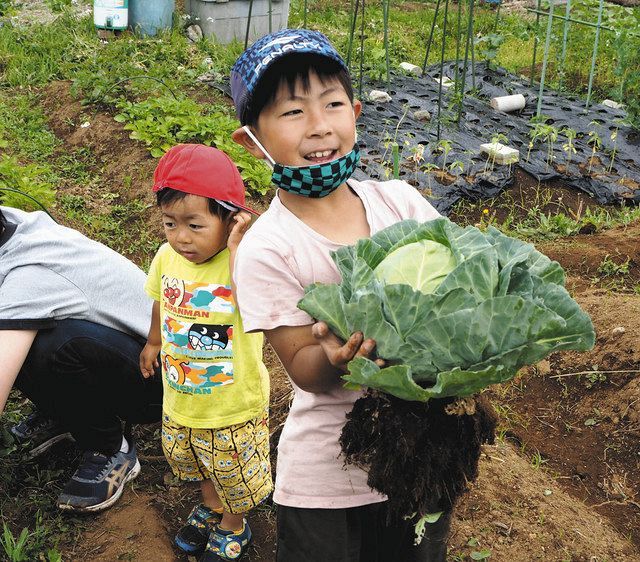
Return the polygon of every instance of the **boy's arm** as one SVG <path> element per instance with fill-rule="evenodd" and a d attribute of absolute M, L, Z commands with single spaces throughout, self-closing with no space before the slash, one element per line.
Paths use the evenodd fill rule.
<path fill-rule="evenodd" d="M 144 378 L 148 378 L 154 375 L 154 369 L 159 367 L 157 357 L 161 347 L 160 312 L 160 305 L 159 301 L 154 301 L 152 311 L 152 316 L 151 323 L 148 335 L 147 342 L 140 355 L 139 363 L 141 372 Z"/>
<path fill-rule="evenodd" d="M 375 342 L 371 339 L 363 340 L 363 334 L 357 331 L 344 343 L 333 334 L 324 322 L 303 326 L 283 326 L 264 332 L 281 361 L 288 374 L 298 387 L 308 392 L 320 393 L 329 391 L 339 384 L 341 375 L 346 372 L 346 365 L 355 355 L 369 356 L 375 348 Z M 376 362 L 382 364 L 381 360 Z"/>
<path fill-rule="evenodd" d="M 227 248 L 229 249 L 230 261 L 229 265 L 231 273 L 231 287 L 234 300 L 237 302 L 237 294 L 235 282 L 233 275 L 235 264 L 237 249 L 239 244 L 250 225 L 251 221 L 251 216 L 248 212 L 242 211 L 233 216 L 234 223 L 229 235 L 227 242 Z"/>
<path fill-rule="evenodd" d="M 11 389 L 28 354 L 38 330 L 0 330 L 0 347 L 3 351 L 2 362 L 0 365 L 0 413 L 4 410 L 5 405 Z"/>

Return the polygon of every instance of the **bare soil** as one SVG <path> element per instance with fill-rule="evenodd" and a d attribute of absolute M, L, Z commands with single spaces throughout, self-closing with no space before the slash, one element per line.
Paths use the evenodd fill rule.
<path fill-rule="evenodd" d="M 539 245 L 541 250 L 560 262 L 567 271 L 569 287 L 583 307 L 591 314 L 599 337 L 592 352 L 556 354 L 535 367 L 524 370 L 513 383 L 491 389 L 489 396 L 500 416 L 504 437 L 496 446 L 485 446 L 478 477 L 456 508 L 450 544 L 450 560 L 470 560 L 472 553 L 489 549 L 492 561 L 640 561 L 640 342 L 640 295 L 632 290 L 640 282 L 639 223 L 597 234 L 584 234 Z M 138 441 L 147 444 L 141 456 L 143 470 L 139 479 L 127 488 L 120 502 L 105 513 L 85 521 L 87 529 L 80 538 L 61 537 L 64 560 L 132 560 L 145 561 L 188 560 L 173 548 L 171 539 L 197 499 L 197 489 L 179 484 L 171 477 L 154 437 L 155 427 L 138 428 Z M 110 204 L 98 195 L 106 188 L 126 200 L 137 196 L 149 201 L 145 224 L 161 239 L 150 190 L 152 173 L 157 162 L 108 114 L 89 112 L 70 96 L 68 82 L 52 83 L 42 95 L 50 126 L 63 141 L 65 151 L 88 146 L 104 181 L 94 186 L 65 185 L 59 192 L 79 194 L 96 207 Z M 283 370 L 272 350 L 265 348 L 265 359 L 272 379 L 271 422 L 273 452 L 291 400 L 291 390 Z M 275 512 L 269 504 L 249 517 L 255 536 L 247 561 L 275 561 Z M 552 190 L 551 205 L 583 210 L 595 202 L 557 183 L 543 186 Z M 540 186 L 520 171 L 510 195 L 526 215 L 527 203 L 539 195 Z M 629 265 L 626 273 L 606 276 L 601 272 L 604 258 Z M 471 225 L 479 219 L 479 209 L 454 219 Z M 14 518 L 20 521 L 20 506 L 15 505 Z"/>

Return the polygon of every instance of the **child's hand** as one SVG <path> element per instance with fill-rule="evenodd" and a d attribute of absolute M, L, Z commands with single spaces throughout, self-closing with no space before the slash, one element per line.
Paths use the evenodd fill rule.
<path fill-rule="evenodd" d="M 316 340 L 322 347 L 330 363 L 334 366 L 345 372 L 347 363 L 356 356 L 361 356 L 371 358 L 376 346 L 376 342 L 370 338 L 364 339 L 362 332 L 354 332 L 347 341 L 343 343 L 336 335 L 331 332 L 327 324 L 323 322 L 317 322 L 312 327 L 312 333 Z M 375 359 L 375 363 L 382 368 L 386 363 L 381 359 Z"/>
<path fill-rule="evenodd" d="M 245 211 L 242 211 L 233 216 L 235 223 L 232 228 L 227 241 L 227 246 L 230 252 L 235 253 L 239 244 L 250 225 L 251 221 L 251 214 Z"/>
<path fill-rule="evenodd" d="M 159 364 L 157 358 L 161 345 L 157 344 L 151 344 L 147 342 L 140 355 L 139 364 L 141 372 L 144 378 L 148 378 L 154 375 L 154 368 L 158 368 Z"/>

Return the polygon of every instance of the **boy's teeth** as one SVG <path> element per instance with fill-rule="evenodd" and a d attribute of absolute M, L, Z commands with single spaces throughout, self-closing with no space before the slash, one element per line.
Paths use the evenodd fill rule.
<path fill-rule="evenodd" d="M 333 151 L 332 150 L 328 150 L 326 151 L 316 152 L 310 153 L 308 157 L 311 158 L 321 158 L 329 156 Z"/>

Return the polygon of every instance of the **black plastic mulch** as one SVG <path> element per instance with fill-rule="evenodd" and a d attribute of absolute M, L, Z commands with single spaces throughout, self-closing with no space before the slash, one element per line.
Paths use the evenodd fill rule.
<path fill-rule="evenodd" d="M 437 110 L 439 65 L 431 65 L 423 77 L 393 74 L 389 84 L 366 80 L 363 84 L 363 111 L 358 122 L 359 143 L 361 151 L 361 169 L 356 172 L 355 178 L 390 179 L 393 175 L 392 143 L 398 143 L 400 150 L 399 176 L 421 190 L 440 212 L 447 214 L 460 198 L 493 198 L 514 182 L 514 166 L 492 164 L 480 150 L 480 144 L 489 143 L 498 132 L 507 137 L 509 146 L 519 149 L 521 159 L 517 165 L 540 180 L 562 179 L 565 183 L 588 194 L 602 204 L 640 202 L 640 134 L 623 123 L 625 112 L 594 103 L 587 111 L 583 100 L 573 95 L 547 90 L 543 96 L 541 113 L 547 118 L 546 123 L 558 129 L 570 128 L 576 131 L 575 151 L 568 166 L 569 154 L 563 147 L 568 139 L 560 132 L 551 147 L 552 160 L 548 157 L 549 144 L 541 140 L 536 140 L 527 160 L 530 131 L 534 125 L 529 121 L 536 113 L 538 86 L 529 87 L 527 79 L 513 75 L 500 68 L 492 70 L 484 62 L 475 65 L 475 86 L 469 69 L 466 79 L 463 115 L 458 126 L 453 99 L 454 85 L 444 89 L 441 117 L 440 146 L 437 140 Z M 491 97 L 521 93 L 527 101 L 524 110 L 509 114 L 494 110 L 489 103 Z M 393 101 L 384 103 L 366 101 L 372 89 L 388 91 Z M 592 146 L 588 144 L 590 131 L 595 131 L 602 142 L 589 169 Z M 427 110 L 433 115 L 430 122 L 419 121 L 414 115 L 417 110 Z M 455 62 L 445 64 L 444 75 L 453 80 L 455 76 Z M 229 94 L 229 84 L 215 83 L 216 87 Z M 445 163 L 443 140 L 451 141 Z M 615 155 L 611 164 L 614 142 L 610 136 L 617 130 Z M 446 176 L 440 171 L 444 164 L 447 170 Z"/>

